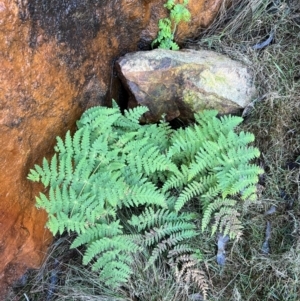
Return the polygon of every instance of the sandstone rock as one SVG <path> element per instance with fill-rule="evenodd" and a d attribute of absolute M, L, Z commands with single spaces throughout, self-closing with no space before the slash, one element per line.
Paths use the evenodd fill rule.
<path fill-rule="evenodd" d="M 150 111 L 145 114 L 145 121 L 150 122 L 156 122 L 160 120 L 162 115 L 166 113 L 166 119 L 171 120 L 177 117 L 184 121 L 188 120 L 193 118 L 193 113 L 206 109 L 216 108 L 221 114 L 230 113 L 235 113 L 246 106 L 255 95 L 255 88 L 253 84 L 252 76 L 246 66 L 223 55 L 211 51 L 199 50 L 189 50 L 173 51 L 158 49 L 153 51 L 130 53 L 121 58 L 117 62 L 117 67 L 119 75 L 130 94 L 129 108 L 138 105 L 144 105 L 148 107 Z"/>
<path fill-rule="evenodd" d="M 158 19 L 166 16 L 167 12 L 163 7 L 165 0 L 122 0 L 118 1 L 106 0 L 97 1 L 89 0 L 34 0 L 22 1 L 0 0 L 0 144 L 1 148 L 0 159 L 1 180 L 0 195 L 0 296 L 4 296 L 4 288 L 12 281 L 20 276 L 26 268 L 37 268 L 41 262 L 52 236 L 43 228 L 47 217 L 44 212 L 35 210 L 34 197 L 40 188 L 27 181 L 26 177 L 30 168 L 36 163 L 40 163 L 43 157 L 52 155 L 56 135 L 63 136 L 66 131 L 73 128 L 76 120 L 87 107 L 98 104 L 108 104 L 112 97 L 119 99 L 122 91 L 112 68 L 116 58 L 128 52 L 144 49 L 149 49 L 150 43 L 156 36 Z M 193 19 L 189 25 L 180 25 L 178 29 L 178 41 L 182 42 L 185 38 L 194 36 L 198 30 L 211 22 L 223 0 L 189 0 Z"/>

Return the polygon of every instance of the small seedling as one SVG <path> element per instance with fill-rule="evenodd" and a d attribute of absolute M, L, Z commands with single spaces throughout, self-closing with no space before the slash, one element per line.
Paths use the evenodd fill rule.
<path fill-rule="evenodd" d="M 179 3 L 175 4 L 175 0 L 168 0 L 164 6 L 170 11 L 170 17 L 168 18 L 160 19 L 158 24 L 159 30 L 157 38 L 152 42 L 152 48 L 156 44 L 158 44 L 158 48 L 176 50 L 180 49 L 178 45 L 174 40 L 174 36 L 178 25 L 181 21 L 189 22 L 191 18 L 191 14 L 187 8 L 188 0 L 184 0 L 183 3 Z"/>

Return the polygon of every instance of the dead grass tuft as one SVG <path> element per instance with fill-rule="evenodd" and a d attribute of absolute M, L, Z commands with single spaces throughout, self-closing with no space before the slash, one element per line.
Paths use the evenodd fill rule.
<path fill-rule="evenodd" d="M 255 0 L 241 1 L 235 0 L 229 9 L 225 10 L 226 2 L 217 20 L 196 41 L 189 41 L 188 46 L 195 48 L 215 50 L 245 63 L 253 72 L 258 93 L 257 97 L 248 109 L 242 129 L 252 132 L 256 135 L 255 145 L 262 151 L 259 163 L 266 171 L 261 179 L 262 191 L 256 203 L 244 205 L 244 235 L 241 241 L 233 245 L 224 271 L 219 271 L 214 263 L 211 263 L 209 269 L 216 272 L 210 275 L 213 285 L 212 300 L 254 300 L 299 300 L 300 259 L 299 254 L 299 223 L 300 209 L 299 204 L 300 166 L 296 161 L 300 154 L 300 1 Z M 264 241 L 267 221 L 271 222 L 270 255 L 264 255 L 261 250 Z M 266 48 L 259 50 L 252 49 L 254 45 L 267 39 L 272 31 L 275 39 Z M 272 206 L 276 206 L 276 212 L 270 215 L 264 213 Z"/>

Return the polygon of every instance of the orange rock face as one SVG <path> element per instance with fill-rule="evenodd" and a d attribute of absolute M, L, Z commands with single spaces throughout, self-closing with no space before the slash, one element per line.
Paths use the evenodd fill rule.
<path fill-rule="evenodd" d="M 36 163 L 41 163 L 42 157 L 52 155 L 56 136 L 63 136 L 68 129 L 74 128 L 75 122 L 86 108 L 94 105 L 109 104 L 112 97 L 122 102 L 122 90 L 113 70 L 114 61 L 126 53 L 138 50 L 149 49 L 151 41 L 157 36 L 157 21 L 168 13 L 163 7 L 165 0 L 126 0 L 112 1 L 72 0 L 68 1 L 54 0 L 34 0 L 22 1 L 0 0 L 0 144 L 1 148 L 0 159 L 0 279 L 0 296 L 4 295 L 5 288 L 28 268 L 38 268 L 52 239 L 51 235 L 44 226 L 47 218 L 44 212 L 36 210 L 34 197 L 41 188 L 34 185 L 26 179 L 29 169 Z M 188 37 L 192 37 L 212 20 L 223 0 L 191 0 L 189 5 L 193 19 L 189 25 L 181 24 L 178 30 L 178 42 Z"/>

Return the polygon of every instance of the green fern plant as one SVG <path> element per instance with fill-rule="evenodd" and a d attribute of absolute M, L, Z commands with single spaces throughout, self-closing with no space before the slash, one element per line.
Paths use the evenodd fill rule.
<path fill-rule="evenodd" d="M 170 17 L 168 18 L 160 19 L 158 24 L 159 30 L 157 37 L 152 43 L 152 48 L 156 44 L 158 44 L 158 48 L 167 49 L 178 50 L 179 48 L 178 44 L 174 40 L 175 33 L 178 25 L 181 21 L 189 22 L 191 18 L 191 14 L 187 8 L 188 0 L 184 0 L 183 3 L 175 3 L 175 0 L 168 0 L 164 6 L 170 11 Z"/>
<path fill-rule="evenodd" d="M 28 176 L 29 180 L 42 182 L 45 187 L 49 187 L 48 195 L 41 193 L 36 199 L 37 207 L 45 209 L 49 215 L 47 225 L 53 234 L 74 231 L 78 235 L 71 247 L 87 246 L 83 259 L 83 264 L 92 264 L 92 269 L 101 271 L 100 277 L 106 285 L 113 286 L 126 281 L 132 272 L 130 268 L 133 253 L 138 252 L 141 247 L 150 246 L 157 243 L 168 235 L 178 242 L 197 234 L 195 227 L 191 221 L 180 214 L 168 212 L 167 196 L 161 192 L 157 185 L 160 178 L 169 174 L 178 172 L 178 168 L 165 154 L 168 144 L 168 137 L 172 131 L 166 123 L 141 127 L 138 122 L 141 115 L 148 110 L 143 106 L 127 112 L 123 116 L 115 104 L 114 108 L 95 107 L 86 111 L 77 123 L 78 129 L 73 137 L 68 131 L 64 141 L 58 137 L 55 149 L 56 153 L 49 162 L 44 158 L 42 166 L 35 165 Z M 181 224 L 171 228 L 171 222 L 152 240 L 146 240 L 144 245 L 142 235 L 132 235 L 123 229 L 130 227 L 130 213 L 125 221 L 119 218 L 120 212 L 124 213 L 127 208 L 139 208 L 140 217 L 147 214 L 150 207 L 155 209 L 159 215 L 160 209 L 165 208 L 165 221 L 170 214 L 174 221 L 178 218 L 182 220 Z M 189 228 L 188 234 L 182 230 Z M 131 227 L 136 225 L 132 222 Z M 156 224 L 152 221 L 151 225 Z"/>
<path fill-rule="evenodd" d="M 231 116 L 217 118 L 217 111 L 205 111 L 195 115 L 195 124 L 184 129 L 172 130 L 167 123 L 162 121 L 159 125 L 139 125 L 139 119 L 148 109 L 140 106 L 122 115 L 115 103 L 113 108 L 95 107 L 86 111 L 77 123 L 78 129 L 72 137 L 69 131 L 64 139 L 57 137 L 56 153 L 49 162 L 44 158 L 42 166 L 36 165 L 30 172 L 28 178 L 33 181 L 42 182 L 45 187 L 49 188 L 47 194 L 41 193 L 36 199 L 37 207 L 44 209 L 48 212 L 47 226 L 54 234 L 66 231 L 78 233 L 71 247 L 87 246 L 83 258 L 83 264 L 91 264 L 92 269 L 100 272 L 100 276 L 106 285 L 117 286 L 126 281 L 132 273 L 131 266 L 134 254 L 146 248 L 152 250 L 147 266 L 154 263 L 158 257 L 165 256 L 170 259 L 185 255 L 195 258 L 200 258 L 199 250 L 192 246 L 192 240 L 212 223 L 212 233 L 220 232 L 233 238 L 241 234 L 241 223 L 236 205 L 239 199 L 252 199 L 255 195 L 255 185 L 261 172 L 260 168 L 248 162 L 260 155 L 256 148 L 247 145 L 254 140 L 253 134 L 241 132 L 237 134 L 234 130 L 243 118 Z M 200 202 L 202 210 L 189 213 L 185 206 L 192 201 Z M 202 221 L 202 229 L 196 229 L 197 219 Z"/>
<path fill-rule="evenodd" d="M 180 173 L 175 173 L 169 177 L 162 187 L 162 191 L 166 192 L 173 188 L 179 191 L 177 198 L 174 203 L 175 212 L 179 212 L 184 205 L 192 199 L 198 197 L 203 208 L 202 227 L 202 231 L 206 228 L 212 219 L 213 213 L 215 211 L 215 222 L 212 228 L 212 234 L 218 231 L 233 238 L 241 235 L 241 225 L 238 218 L 239 214 L 236 209 L 236 200 L 227 197 L 239 196 L 242 200 L 256 198 L 256 184 L 258 180 L 258 175 L 263 172 L 257 165 L 248 163 L 253 159 L 257 158 L 260 154 L 258 149 L 247 145 L 254 141 L 254 134 L 242 132 L 238 134 L 234 132 L 235 127 L 242 122 L 242 118 L 235 116 L 225 116 L 217 119 L 217 111 L 211 110 L 195 114 L 196 124 L 185 129 L 181 129 L 175 132 L 171 139 L 171 145 L 168 151 L 168 157 L 178 166 L 180 166 Z"/>

